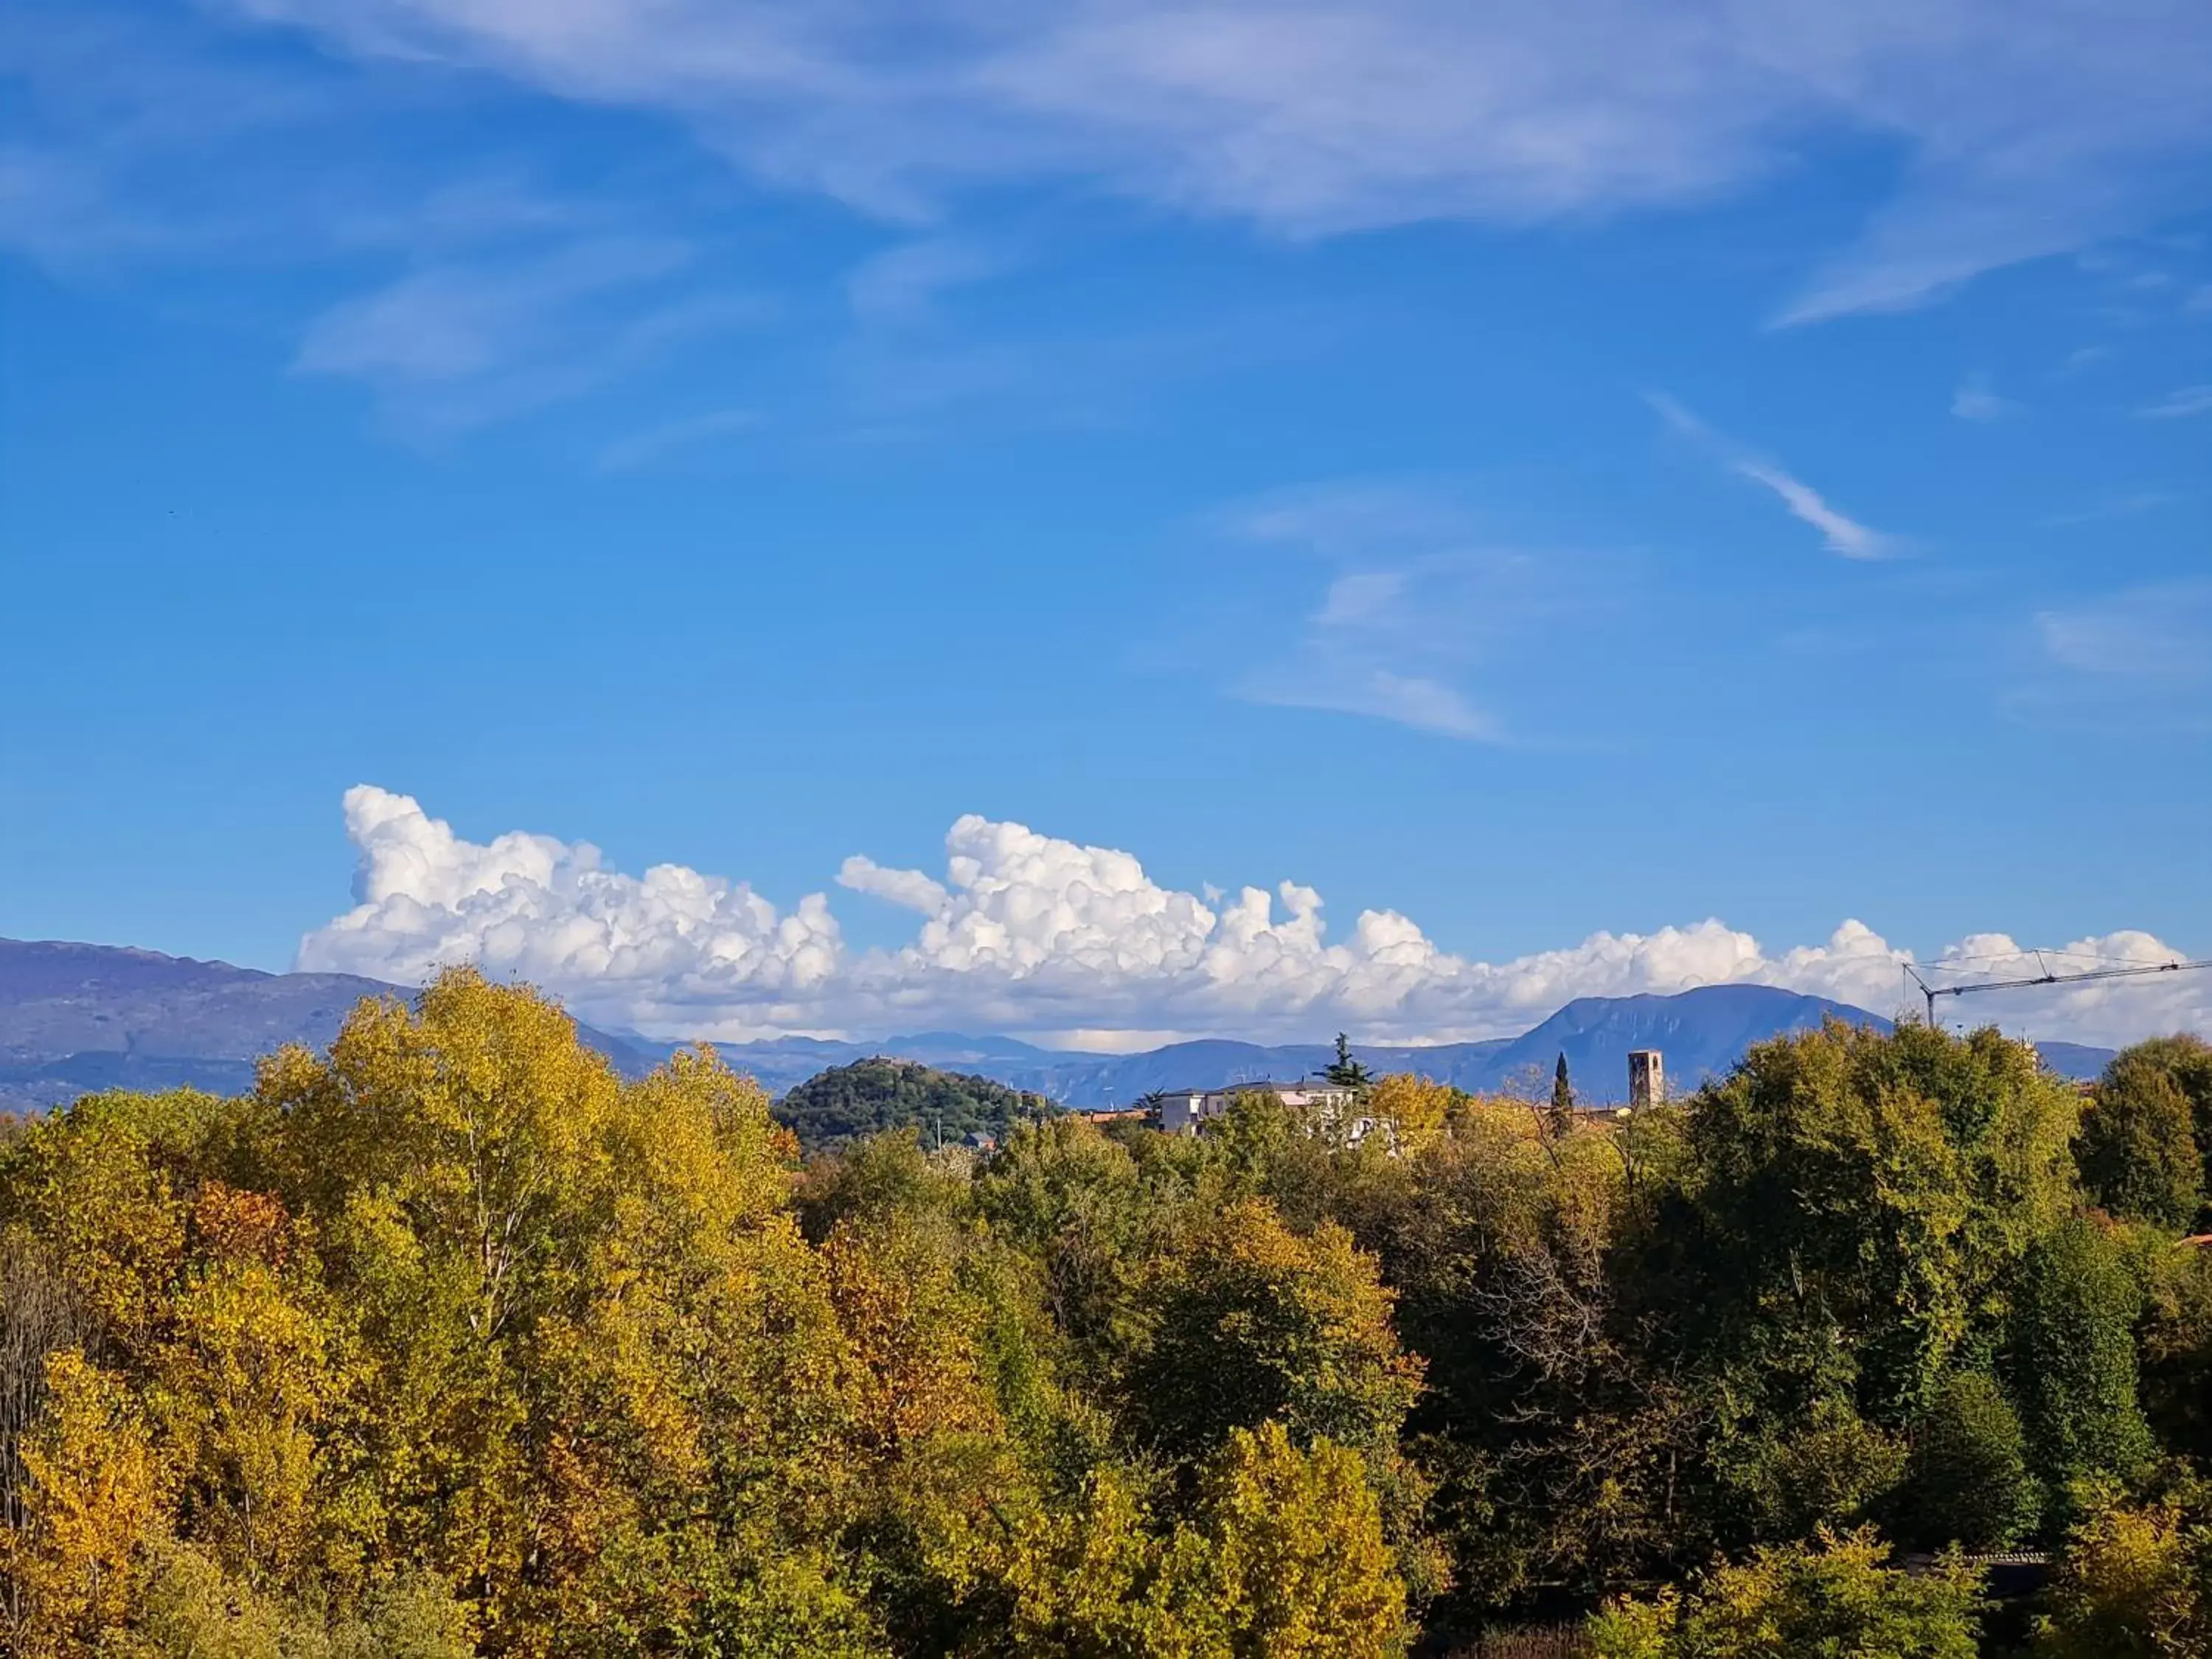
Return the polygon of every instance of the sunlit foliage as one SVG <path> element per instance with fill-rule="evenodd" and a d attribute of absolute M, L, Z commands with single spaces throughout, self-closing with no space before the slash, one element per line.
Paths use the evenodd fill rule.
<path fill-rule="evenodd" d="M 1892 1550 L 2047 1543 L 2064 1559 L 2041 1642 L 2048 1653 L 2200 1653 L 2208 1597 L 2201 1486 L 2212 1438 L 2212 1253 L 2182 1241 L 2200 1049 L 2168 1039 L 2117 1064 L 2088 1105 L 2002 1037 L 1829 1029 L 1766 1045 L 1687 1102 L 1612 1120 L 1399 1076 L 1362 1080 L 1364 1133 L 1254 1091 L 1194 1136 L 1024 1111 L 991 1149 L 896 1131 L 805 1153 L 758 1090 L 702 1048 L 626 1082 L 545 999 L 454 969 L 412 1001 L 362 1004 L 326 1052 L 274 1054 L 248 1097 L 97 1095 L 0 1141 L 0 1650 L 27 1659 L 443 1659 L 617 1656 L 1387 1659 L 1519 1610 L 1603 1607 L 1593 1636 L 1607 1655 L 1966 1654 L 1978 1613 L 1966 1568 L 1905 1576 Z M 2164 1150 L 2145 1186 L 2126 1147 L 2146 1133 Z"/>

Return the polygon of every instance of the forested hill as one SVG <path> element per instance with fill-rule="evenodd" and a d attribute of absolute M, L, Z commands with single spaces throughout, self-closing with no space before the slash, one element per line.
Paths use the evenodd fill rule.
<path fill-rule="evenodd" d="M 913 1061 L 877 1055 L 823 1071 L 792 1089 L 772 1109 L 775 1118 L 793 1130 L 808 1150 L 834 1146 L 891 1129 L 917 1127 L 929 1142 L 967 1142 L 975 1135 L 1001 1140 L 1015 1123 L 1060 1109 L 1045 1097 L 1018 1091 L 985 1077 L 943 1072 Z"/>

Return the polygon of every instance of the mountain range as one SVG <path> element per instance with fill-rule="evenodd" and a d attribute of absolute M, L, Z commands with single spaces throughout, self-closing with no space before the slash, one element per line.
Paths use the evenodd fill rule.
<path fill-rule="evenodd" d="M 186 1085 L 228 1095 L 252 1088 L 257 1059 L 289 1042 L 326 1047 L 355 1004 L 366 996 L 412 996 L 412 992 L 369 979 L 336 974 L 274 974 L 136 949 L 63 942 L 0 941 L 0 1109 L 40 1109 L 105 1089 L 155 1090 Z M 580 1026 L 582 1038 L 630 1073 L 648 1070 L 665 1051 Z"/>
<path fill-rule="evenodd" d="M 0 940 L 0 1109 L 39 1110 L 101 1089 L 191 1086 L 230 1094 L 251 1087 L 256 1059 L 287 1042 L 326 1046 L 354 1004 L 366 995 L 410 996 L 407 988 L 344 975 L 275 974 L 133 949 L 71 943 Z M 1595 1103 L 1625 1096 L 1628 1051 L 1649 1048 L 1662 1051 L 1670 1083 L 1680 1090 L 1726 1070 L 1753 1042 L 1816 1026 L 1827 1016 L 1886 1030 L 1891 1022 L 1861 1008 L 1771 987 L 1731 983 L 1662 995 L 1577 999 L 1517 1037 L 1429 1046 L 1356 1045 L 1354 1052 L 1374 1072 L 1413 1071 L 1474 1091 L 1547 1089 L 1557 1056 L 1565 1054 L 1580 1096 Z M 982 1077 L 1076 1106 L 1127 1104 L 1152 1091 L 1304 1077 L 1334 1058 L 1326 1044 L 1265 1045 L 1210 1038 L 1123 1055 L 1045 1049 L 1014 1038 L 936 1031 L 860 1043 L 791 1037 L 721 1047 L 723 1056 L 777 1095 L 830 1066 L 883 1054 Z M 580 1036 L 629 1075 L 642 1074 L 668 1053 L 666 1043 L 580 1024 Z M 2045 1064 L 2066 1076 L 2094 1077 L 2112 1051 L 2065 1042 L 2039 1044 Z"/>

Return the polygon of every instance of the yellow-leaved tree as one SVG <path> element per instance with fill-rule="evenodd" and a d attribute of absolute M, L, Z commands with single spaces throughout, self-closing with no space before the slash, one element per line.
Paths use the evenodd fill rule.
<path fill-rule="evenodd" d="M 53 1659 L 90 1652 L 103 1632 L 121 1625 L 135 1603 L 143 1577 L 143 1549 L 162 1521 L 164 1474 L 142 1413 L 119 1379 L 70 1350 L 47 1360 L 46 1414 L 20 1450 L 27 1489 L 24 1523 L 7 1538 L 5 1568 L 19 1595 L 10 1649 L 23 1659 Z"/>
<path fill-rule="evenodd" d="M 1455 1109 L 1464 1097 L 1460 1090 L 1407 1072 L 1385 1074 L 1370 1087 L 1363 1109 L 1364 1114 L 1387 1122 L 1395 1147 L 1401 1154 L 1416 1154 L 1433 1146 L 1446 1132 Z"/>
<path fill-rule="evenodd" d="M 1013 1594 L 1012 1648 L 1019 1655 L 1096 1654 L 1104 1659 L 1203 1659 L 1228 1653 L 1261 1659 L 1389 1659 L 1405 1651 L 1412 1634 L 1406 1590 L 1362 1457 L 1323 1438 L 1302 1449 L 1279 1421 L 1235 1431 L 1203 1469 L 1196 1504 L 1188 1520 L 1168 1520 L 1162 1493 L 1147 1493 L 1135 1472 L 1108 1467 L 1096 1473 L 1077 1501 L 1034 1517 L 1024 1529 L 1007 1578 Z"/>

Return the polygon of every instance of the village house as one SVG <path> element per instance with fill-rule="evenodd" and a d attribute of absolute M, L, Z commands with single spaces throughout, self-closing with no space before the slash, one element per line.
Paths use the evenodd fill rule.
<path fill-rule="evenodd" d="M 1322 1121 L 1333 1123 L 1346 1118 L 1347 1139 L 1355 1144 L 1373 1127 L 1373 1119 L 1350 1115 L 1360 1099 L 1358 1090 L 1316 1079 L 1288 1083 L 1261 1079 L 1230 1084 L 1218 1088 L 1164 1091 L 1158 1094 L 1159 1127 L 1170 1133 L 1194 1134 L 1202 1122 L 1224 1115 L 1238 1095 L 1258 1092 L 1273 1093 L 1286 1108 L 1313 1112 Z"/>

